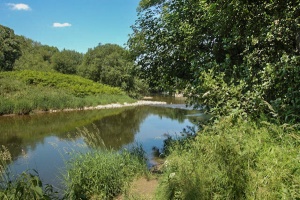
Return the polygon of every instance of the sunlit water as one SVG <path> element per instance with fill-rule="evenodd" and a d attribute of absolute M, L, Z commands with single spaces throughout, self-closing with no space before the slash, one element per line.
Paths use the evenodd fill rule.
<path fill-rule="evenodd" d="M 13 161 L 9 167 L 13 173 L 20 173 L 26 170 L 34 169 L 38 171 L 43 183 L 60 187 L 61 175 L 64 171 L 65 163 L 73 152 L 82 151 L 92 148 L 91 143 L 98 148 L 112 148 L 118 150 L 132 144 L 136 143 L 141 144 L 147 155 L 149 167 L 156 163 L 153 161 L 152 148 L 155 147 L 162 148 L 166 135 L 179 136 L 183 129 L 189 127 L 195 127 L 198 122 L 206 118 L 199 111 L 195 111 L 185 107 L 185 104 L 169 104 L 164 106 L 145 106 L 100 110 L 52 113 L 26 116 L 0 117 L 0 142 L 9 149 L 13 157 Z"/>

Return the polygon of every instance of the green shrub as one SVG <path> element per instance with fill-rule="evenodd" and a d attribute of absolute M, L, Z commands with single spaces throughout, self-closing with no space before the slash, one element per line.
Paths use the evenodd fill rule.
<path fill-rule="evenodd" d="M 32 173 L 24 172 L 23 173 L 19 175 L 16 179 L 10 181 L 5 184 L 2 184 L 0 190 L 0 198 L 4 200 L 18 200 L 29 199 L 50 200 L 59 199 L 57 192 L 54 191 L 52 186 L 50 185 L 46 185 L 44 190 L 43 186 L 44 187 L 37 173 L 37 172 Z"/>

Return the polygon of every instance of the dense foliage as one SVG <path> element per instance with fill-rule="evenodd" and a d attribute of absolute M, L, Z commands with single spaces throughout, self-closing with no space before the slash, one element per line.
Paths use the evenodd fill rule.
<path fill-rule="evenodd" d="M 88 51 L 84 56 L 82 65 L 79 67 L 78 74 L 86 78 L 88 78 L 94 81 L 99 82 L 110 85 L 115 87 L 119 87 L 125 91 L 131 96 L 136 97 L 147 90 L 146 84 L 139 78 L 137 73 L 137 69 L 134 65 L 132 60 L 128 56 L 128 51 L 121 47 L 117 45 L 113 44 L 109 44 L 101 45 L 101 44 L 96 47 Z"/>
<path fill-rule="evenodd" d="M 77 72 L 78 67 L 81 65 L 83 57 L 83 54 L 81 54 L 75 51 L 67 50 L 63 50 L 63 51 L 55 53 L 52 58 L 52 66 L 55 71 L 60 72 L 66 74 L 76 74 Z"/>
<path fill-rule="evenodd" d="M 16 39 L 17 36 L 15 35 L 13 30 L 8 28 L 1 25 L 0 26 L 0 71 L 9 71 L 13 69 L 13 65 L 16 59 L 20 57 L 21 54 L 20 45 L 18 41 Z"/>
<path fill-rule="evenodd" d="M 192 137 L 174 142 L 169 138 L 166 142 L 165 150 L 170 153 L 164 165 L 164 170 L 156 199 L 300 199 L 299 147 L 300 95 L 300 0 L 278 1 L 227 1 L 193 0 L 189 1 L 179 0 L 141 0 L 138 12 L 139 17 L 133 28 L 133 33 L 128 43 L 132 55 L 144 73 L 152 82 L 153 86 L 163 87 L 167 90 L 181 89 L 188 98 L 188 103 L 197 107 L 206 108 L 214 117 L 209 125 Z"/>
<path fill-rule="evenodd" d="M 52 47 L 47 45 L 43 45 L 28 38 L 26 38 L 22 36 L 18 36 L 17 39 L 20 45 L 21 53 L 22 53 L 20 57 L 16 60 L 14 66 L 13 65 L 13 70 L 26 70 L 47 71 L 54 71 L 52 65 L 52 56 L 57 53 L 59 53 L 59 51 L 56 47 Z"/>
<path fill-rule="evenodd" d="M 56 88 L 61 88 L 66 90 L 77 96 L 82 96 L 98 94 L 125 94 L 118 88 L 114 88 L 106 85 L 100 84 L 90 80 L 83 78 L 79 76 L 71 75 L 65 75 L 60 73 L 50 72 L 46 72 L 32 71 L 22 70 L 24 71 L 16 72 L 2 73 L 2 77 L 13 77 L 24 82 L 29 85 L 48 86 Z"/>
<path fill-rule="evenodd" d="M 212 109 L 216 115 L 229 114 L 223 107 L 228 107 L 229 111 L 238 109 L 246 115 L 257 117 L 262 113 L 275 116 L 286 121 L 299 120 L 300 82 L 299 72 L 300 50 L 300 0 L 278 1 L 222 1 L 196 0 L 190 1 L 176 0 L 172 1 L 164 0 L 141 0 L 139 10 L 139 17 L 133 28 L 134 32 L 129 41 L 129 46 L 132 54 L 147 76 L 151 77 L 153 81 L 158 80 L 166 88 L 185 89 L 191 104 L 198 106 L 203 104 Z"/>

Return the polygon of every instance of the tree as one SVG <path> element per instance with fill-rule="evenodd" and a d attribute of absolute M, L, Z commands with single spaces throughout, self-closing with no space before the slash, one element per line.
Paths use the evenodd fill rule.
<path fill-rule="evenodd" d="M 84 56 L 82 65 L 78 68 L 78 74 L 86 78 L 112 86 L 119 87 L 128 93 L 131 97 L 137 97 L 139 92 L 145 91 L 146 87 L 145 83 L 138 78 L 137 73 L 137 69 L 134 65 L 132 60 L 128 57 L 128 51 L 121 47 L 115 44 L 107 44 L 103 45 L 99 45 L 93 49 L 89 49 L 87 53 Z"/>
<path fill-rule="evenodd" d="M 16 59 L 18 59 L 21 55 L 20 45 L 19 44 L 17 40 L 13 30 L 1 25 L 0 26 L 0 71 L 9 71 L 13 70 L 13 66 Z"/>
<path fill-rule="evenodd" d="M 299 115 L 300 91 L 299 55 L 300 5 L 300 0 L 278 1 L 245 1 L 239 0 L 227 1 L 193 0 L 189 1 L 181 0 L 141 0 L 139 10 L 138 19 L 133 27 L 134 32 L 129 40 L 128 45 L 133 56 L 146 75 L 150 76 L 154 80 L 160 80 L 165 87 L 186 88 L 190 103 L 197 106 L 205 104 L 219 115 L 226 107 L 230 108 L 224 114 L 236 109 L 240 109 L 244 113 L 256 116 L 266 112 L 276 115 L 282 113 L 281 119 Z"/>
<path fill-rule="evenodd" d="M 53 69 L 59 72 L 66 74 L 75 74 L 77 71 L 78 66 L 81 65 L 83 57 L 83 54 L 80 53 L 75 51 L 67 50 L 64 49 L 64 50 L 60 52 L 56 52 L 51 58 Z"/>
<path fill-rule="evenodd" d="M 17 39 L 20 45 L 20 47 L 22 54 L 16 61 L 14 65 L 14 70 L 22 70 L 26 69 L 30 70 L 47 71 L 51 71 L 53 70 L 51 64 L 51 59 L 54 54 L 59 51 L 56 47 L 52 47 L 47 45 L 43 45 L 40 43 L 32 40 L 23 36 L 17 36 Z"/>

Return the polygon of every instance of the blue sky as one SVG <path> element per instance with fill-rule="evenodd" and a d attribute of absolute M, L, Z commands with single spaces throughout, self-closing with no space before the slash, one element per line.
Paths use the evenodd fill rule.
<path fill-rule="evenodd" d="M 0 0 L 0 24 L 8 27 L 14 30 L 16 34 L 24 36 L 46 45 L 58 47 L 61 51 L 64 48 L 70 50 L 75 50 L 84 54 L 90 48 L 97 46 L 99 42 L 103 44 L 108 43 L 118 44 L 124 46 L 128 39 L 128 35 L 132 32 L 130 26 L 134 24 L 137 17 L 136 9 L 140 0 L 17 0 Z"/>

